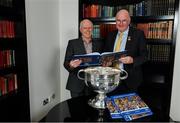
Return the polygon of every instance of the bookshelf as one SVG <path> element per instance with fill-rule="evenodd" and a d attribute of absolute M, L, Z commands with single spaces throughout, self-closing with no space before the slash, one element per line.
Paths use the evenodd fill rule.
<path fill-rule="evenodd" d="M 27 55 L 26 33 L 25 12 L 25 1 L 23 0 L 0 0 L 0 121 L 14 121 L 18 122 L 19 121 L 30 121 L 29 96 L 28 78 Z"/>
<path fill-rule="evenodd" d="M 148 56 L 148 60 L 143 66 L 143 71 L 144 81 L 139 89 L 139 93 L 143 95 L 145 100 L 149 101 L 150 107 L 154 108 L 158 108 L 165 115 L 169 116 L 170 101 L 171 97 L 171 92 L 174 62 L 174 57 L 176 41 L 177 30 L 178 20 L 178 15 L 179 1 L 177 0 L 117 0 L 79 0 L 79 21 L 85 18 L 91 19 L 94 24 L 93 38 L 99 38 L 104 39 L 109 31 L 116 29 L 115 24 L 115 15 L 118 10 L 122 8 L 128 9 L 131 16 L 131 25 L 144 31 L 146 37 L 147 43 Z M 153 95 L 153 96 L 150 100 L 149 97 Z"/>

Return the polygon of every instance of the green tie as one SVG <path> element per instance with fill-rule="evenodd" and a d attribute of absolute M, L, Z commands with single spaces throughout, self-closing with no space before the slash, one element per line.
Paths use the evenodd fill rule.
<path fill-rule="evenodd" d="M 114 51 L 117 52 L 121 51 L 120 50 L 121 45 L 122 41 L 123 33 L 124 32 L 120 33 L 118 40 L 116 44 L 115 49 Z M 119 62 L 115 62 L 117 63 L 114 63 L 114 67 L 117 68 L 119 68 Z"/>

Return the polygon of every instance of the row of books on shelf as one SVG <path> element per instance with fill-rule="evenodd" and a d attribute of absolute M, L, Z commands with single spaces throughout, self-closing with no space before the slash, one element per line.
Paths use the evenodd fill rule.
<path fill-rule="evenodd" d="M 13 0 L 0 0 L 0 6 L 11 7 L 13 6 Z"/>
<path fill-rule="evenodd" d="M 175 11 L 174 7 L 175 3 L 175 0 L 145 0 L 150 2 L 148 3 L 150 4 L 147 4 L 151 6 L 150 10 L 152 14 L 153 13 L 154 16 L 169 15 L 174 15 L 174 11 Z"/>
<path fill-rule="evenodd" d="M 173 21 L 159 21 L 161 22 L 147 23 L 139 23 L 137 24 L 137 28 L 143 30 L 146 38 L 153 39 L 171 39 L 172 37 L 172 31 L 173 25 Z"/>
<path fill-rule="evenodd" d="M 170 48 L 171 50 L 170 45 L 147 45 L 148 55 L 148 60 L 154 62 L 160 62 L 165 63 L 169 62 L 170 58 Z"/>
<path fill-rule="evenodd" d="M 0 38 L 14 38 L 15 37 L 14 22 L 13 21 L 5 20 L 0 20 Z"/>
<path fill-rule="evenodd" d="M 148 39 L 170 39 L 168 40 L 172 39 L 172 33 L 173 25 L 173 21 L 159 21 L 161 22 L 147 23 L 139 23 L 135 25 L 133 26 L 135 26 L 139 29 L 143 31 L 144 31 L 145 37 Z M 102 38 L 106 37 L 106 36 L 108 33 L 109 32 L 116 29 L 116 25 L 114 24 L 101 24 L 97 25 L 94 25 L 93 34 L 93 38 L 98 38 L 102 37 Z"/>
<path fill-rule="evenodd" d="M 123 8 L 128 10 L 131 16 L 149 16 L 154 15 L 158 16 L 165 15 L 173 15 L 174 13 L 174 0 L 146 0 L 136 4 L 127 5 L 121 6 L 108 6 L 92 4 L 83 4 L 83 17 L 85 18 L 89 18 L 106 17 L 114 17 L 116 15 L 117 11 Z M 164 9 L 165 8 L 167 9 Z"/>
<path fill-rule="evenodd" d="M 112 96 L 110 97 L 105 99 L 106 105 L 110 113 L 112 119 L 115 119 L 122 118 L 126 121 L 130 121 L 144 117 L 148 116 L 153 115 L 153 113 L 146 103 L 143 101 L 137 93 L 129 93 L 127 94 L 118 95 Z"/>
<path fill-rule="evenodd" d="M 93 38 L 102 38 L 100 37 L 105 38 L 107 36 L 108 32 L 112 32 L 111 31 L 116 29 L 116 25 L 114 24 L 100 24 L 98 25 L 94 25 L 93 30 L 93 35 L 92 33 Z"/>
<path fill-rule="evenodd" d="M 5 76 L 0 76 L 0 96 L 4 95 L 8 93 L 17 89 L 18 88 L 17 79 L 17 74 L 11 73 L 12 74 L 3 75 Z"/>
<path fill-rule="evenodd" d="M 0 52 L 0 68 L 7 68 L 8 67 L 15 66 L 15 50 L 3 50 L 1 51 Z"/>

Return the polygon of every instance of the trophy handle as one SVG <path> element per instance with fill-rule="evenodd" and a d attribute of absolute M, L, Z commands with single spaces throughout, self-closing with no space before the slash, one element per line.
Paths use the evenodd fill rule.
<path fill-rule="evenodd" d="M 124 69 L 120 69 L 120 71 L 125 73 L 125 75 L 121 76 L 120 74 L 120 80 L 123 80 L 127 78 L 128 76 L 128 74 Z"/>
<path fill-rule="evenodd" d="M 86 80 L 84 78 L 80 77 L 79 73 L 80 74 L 82 72 L 84 72 L 84 69 L 82 69 L 78 71 L 77 76 L 80 80 Z"/>

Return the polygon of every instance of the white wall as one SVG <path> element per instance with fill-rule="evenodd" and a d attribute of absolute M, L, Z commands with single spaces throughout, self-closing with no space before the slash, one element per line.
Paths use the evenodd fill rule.
<path fill-rule="evenodd" d="M 177 37 L 176 44 L 175 59 L 174 69 L 173 82 L 172 90 L 171 103 L 170 116 L 173 120 L 178 121 L 180 121 L 180 93 L 179 95 L 180 91 L 180 77 L 179 79 L 180 71 L 180 23 L 178 25 Z M 180 14 L 178 19 L 179 21 L 180 22 Z M 180 7 L 179 9 L 180 12 Z M 179 5 L 180 6 L 180 2 Z"/>
<path fill-rule="evenodd" d="M 78 37 L 78 0 L 26 0 L 26 21 L 27 29 L 28 51 L 29 82 L 30 92 L 30 103 L 31 117 L 32 121 L 38 121 L 45 116 L 52 107 L 59 102 L 70 98 L 69 92 L 65 88 L 67 80 L 68 72 L 64 69 L 63 64 L 65 52 L 67 44 L 70 39 Z M 45 98 L 50 97 L 54 92 L 57 97 L 47 105 L 43 106 L 42 102 Z"/>
<path fill-rule="evenodd" d="M 32 121 L 39 121 L 54 105 L 60 101 L 60 52 L 59 37 L 60 33 L 59 28 L 59 14 L 60 16 L 59 9 L 59 0 L 26 0 L 26 17 L 27 33 L 28 55 L 29 78 L 30 98 L 30 103 L 31 117 Z M 48 104 L 44 106 L 43 105 L 43 100 L 48 97 L 51 97 L 54 92 L 55 94 L 55 99 L 51 99 L 53 100 Z"/>
<path fill-rule="evenodd" d="M 65 52 L 67 46 L 68 40 L 79 37 L 78 36 L 78 0 L 60 0 L 60 27 L 59 25 L 60 31 L 60 61 L 61 79 L 61 101 L 63 101 L 69 98 L 70 98 L 70 94 L 68 90 L 65 89 L 68 75 L 68 73 L 65 69 L 63 65 Z"/>

